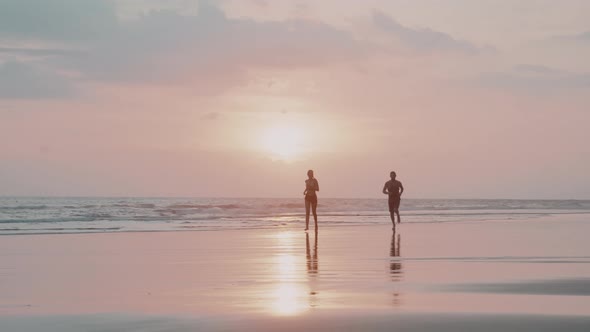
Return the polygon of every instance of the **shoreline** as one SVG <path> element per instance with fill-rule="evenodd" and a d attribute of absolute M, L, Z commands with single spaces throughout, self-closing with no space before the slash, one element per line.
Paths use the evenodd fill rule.
<path fill-rule="evenodd" d="M 255 230 L 294 231 L 304 224 L 304 215 L 301 215 L 302 220 L 289 222 L 284 224 L 277 224 L 265 226 L 235 226 L 228 224 L 217 226 L 192 226 L 184 228 L 166 229 L 136 229 L 120 230 L 124 227 L 105 227 L 103 232 L 96 227 L 84 228 L 89 231 L 78 230 L 79 227 L 74 227 L 75 231 L 62 231 L 62 228 L 56 228 L 54 232 L 50 231 L 42 232 L 17 232 L 25 230 L 14 230 L 15 233 L 6 233 L 0 232 L 0 237 L 12 236 L 67 235 L 94 234 L 137 233 L 148 233 L 191 232 L 241 231 Z M 497 223 L 528 222 L 540 222 L 562 220 L 571 220 L 575 217 L 583 218 L 589 216 L 590 212 L 577 212 L 555 213 L 548 212 L 546 213 L 510 213 L 510 215 L 531 216 L 527 218 L 508 218 L 496 219 L 492 218 L 469 221 L 463 220 L 423 221 L 418 222 L 412 221 L 406 222 L 402 222 L 402 225 L 424 225 L 457 224 Z M 392 225 L 388 215 L 370 215 L 370 217 L 378 217 L 380 221 L 346 222 L 340 222 L 331 220 L 327 222 L 322 222 L 320 214 L 319 219 L 320 228 L 349 227 L 380 226 L 387 225 Z M 351 218 L 360 216 L 348 215 L 342 217 Z M 149 223 L 149 221 L 144 221 L 138 220 L 132 222 L 144 222 Z M 104 221 L 106 225 L 110 221 Z M 236 221 L 241 218 L 237 217 Z"/>

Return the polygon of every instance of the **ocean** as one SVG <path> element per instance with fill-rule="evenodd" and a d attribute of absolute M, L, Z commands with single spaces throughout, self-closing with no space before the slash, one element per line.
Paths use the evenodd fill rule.
<path fill-rule="evenodd" d="M 0 235 L 23 234 L 122 232 L 155 231 L 209 231 L 222 229 L 287 228 L 304 227 L 304 199 L 252 198 L 72 198 L 0 197 Z M 402 199 L 401 207 L 402 223 L 483 222 L 489 221 L 533 219 L 543 216 L 559 214 L 590 214 L 590 200 L 519 200 L 497 199 Z M 386 199 L 344 199 L 320 198 L 318 207 L 319 221 L 322 228 L 339 225 L 382 224 L 390 223 Z"/>

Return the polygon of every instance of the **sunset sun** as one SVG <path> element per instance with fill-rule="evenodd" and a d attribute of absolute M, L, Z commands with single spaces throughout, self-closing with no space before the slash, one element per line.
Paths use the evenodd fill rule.
<path fill-rule="evenodd" d="M 287 161 L 291 161 L 300 157 L 303 150 L 303 145 L 305 136 L 302 128 L 292 125 L 278 125 L 271 127 L 264 131 L 261 137 L 261 145 L 264 151 L 270 153 L 272 158 Z"/>

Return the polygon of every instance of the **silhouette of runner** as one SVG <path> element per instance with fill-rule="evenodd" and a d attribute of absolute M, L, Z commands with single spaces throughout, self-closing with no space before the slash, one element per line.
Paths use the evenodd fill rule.
<path fill-rule="evenodd" d="M 384 186 L 382 192 L 389 196 L 388 202 L 391 220 L 393 225 L 393 229 L 395 232 L 395 215 L 397 215 L 398 223 L 401 223 L 399 208 L 401 199 L 401 195 L 404 190 L 403 186 L 401 182 L 396 180 L 396 174 L 393 170 L 390 174 L 391 180 L 387 181 Z"/>
<path fill-rule="evenodd" d="M 305 196 L 306 221 L 306 232 L 309 228 L 310 206 L 313 213 L 315 224 L 315 231 L 317 232 L 318 229 L 316 207 L 317 209 L 317 198 L 316 191 L 319 191 L 319 185 L 317 179 L 314 178 L 313 170 L 308 170 L 307 174 L 309 179 L 305 180 L 306 188 L 303 193 Z"/>

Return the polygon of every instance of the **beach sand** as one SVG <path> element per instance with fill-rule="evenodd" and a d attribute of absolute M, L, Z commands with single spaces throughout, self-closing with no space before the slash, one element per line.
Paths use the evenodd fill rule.
<path fill-rule="evenodd" d="M 590 222 L 587 215 L 562 215 L 525 220 L 416 224 L 402 224 L 394 235 L 389 225 L 320 227 L 319 234 L 291 228 L 248 230 L 0 236 L 0 331 L 296 331 L 303 330 L 381 331 L 590 331 Z"/>

